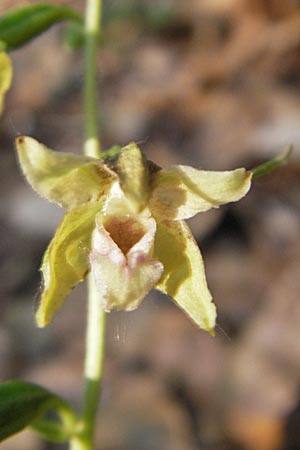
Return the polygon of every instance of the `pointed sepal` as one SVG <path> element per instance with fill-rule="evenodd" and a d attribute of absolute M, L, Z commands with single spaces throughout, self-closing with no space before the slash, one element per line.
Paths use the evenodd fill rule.
<path fill-rule="evenodd" d="M 69 293 L 78 283 L 84 280 L 89 271 L 89 254 L 91 250 L 91 238 L 92 232 L 95 226 L 95 217 L 100 208 L 99 203 L 88 203 L 66 214 L 56 232 L 44 256 L 41 269 L 43 277 L 43 290 L 39 306 L 36 315 L 36 319 L 38 327 L 44 327 L 49 324 L 54 316 L 61 306 Z"/>
<path fill-rule="evenodd" d="M 36 192 L 43 197 L 60 205 L 60 206 L 70 210 L 89 202 L 95 202 L 106 196 L 116 179 L 116 175 L 102 162 L 92 158 L 69 153 L 56 152 L 49 149 L 45 146 L 34 139 L 29 137 L 18 137 L 16 143 L 19 159 L 22 170 L 28 181 Z"/>
<path fill-rule="evenodd" d="M 176 304 L 185 311 L 190 318 L 201 328 L 207 331 L 211 334 L 214 334 L 214 330 L 216 317 L 216 308 L 212 302 L 212 298 L 207 286 L 203 261 L 198 247 L 187 225 L 181 221 L 166 221 L 158 224 L 155 240 L 154 257 L 161 261 L 164 267 L 163 274 L 156 288 L 173 298 Z"/>

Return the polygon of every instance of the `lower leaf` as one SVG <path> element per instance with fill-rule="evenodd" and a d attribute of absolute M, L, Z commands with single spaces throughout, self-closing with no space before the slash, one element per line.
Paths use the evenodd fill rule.
<path fill-rule="evenodd" d="M 4 383 L 0 384 L 0 442 L 9 437 L 21 431 L 41 418 L 49 411 L 54 411 L 61 419 L 61 423 L 56 421 L 56 430 L 60 429 L 60 436 L 64 434 L 67 441 L 73 425 L 74 428 L 76 421 L 75 416 L 73 412 L 66 402 L 56 395 L 44 388 L 34 384 L 22 381 L 9 381 Z"/>

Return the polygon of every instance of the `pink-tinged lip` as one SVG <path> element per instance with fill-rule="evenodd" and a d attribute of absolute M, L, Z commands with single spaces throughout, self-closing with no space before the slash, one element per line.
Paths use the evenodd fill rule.
<path fill-rule="evenodd" d="M 160 278 L 163 270 L 163 265 L 151 257 L 151 252 L 156 230 L 156 224 L 154 218 L 138 218 L 134 216 L 112 216 L 101 220 L 96 218 L 96 228 L 93 235 L 92 250 L 90 257 L 91 269 L 98 289 L 101 296 L 101 301 L 105 310 L 120 309 L 130 310 L 136 308 L 143 298 L 156 284 Z"/>

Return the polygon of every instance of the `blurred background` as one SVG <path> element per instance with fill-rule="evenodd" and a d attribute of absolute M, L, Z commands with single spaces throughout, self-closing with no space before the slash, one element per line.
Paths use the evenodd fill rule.
<path fill-rule="evenodd" d="M 292 143 L 296 147 L 290 163 L 274 173 L 256 181 L 250 194 L 240 202 L 200 215 L 190 223 L 205 259 L 208 282 L 218 309 L 218 325 L 215 339 L 197 329 L 170 300 L 154 292 L 146 298 L 139 309 L 131 313 L 111 313 L 108 318 L 108 334 L 104 381 L 97 432 L 97 450 L 300 450 L 300 444 L 300 173 L 300 3 L 295 0 L 105 0 L 104 5 L 104 32 L 98 60 L 98 71 L 101 135 L 103 148 L 136 140 L 147 156 L 161 166 L 180 163 L 215 170 L 233 169 L 240 166 L 250 168 L 270 158 Z M 21 378 L 42 384 L 62 395 L 78 408 L 81 402 L 85 320 L 85 285 L 76 288 L 51 326 L 39 331 L 34 324 L 34 312 L 40 289 L 39 265 L 43 253 L 62 215 L 62 211 L 38 197 L 25 182 L 17 166 L 13 141 L 16 136 L 24 134 L 33 136 L 55 150 L 81 152 L 83 139 L 82 87 L 83 81 L 83 51 L 70 52 L 64 43 L 65 26 L 58 25 L 23 49 L 11 53 L 15 70 L 13 86 L 6 99 L 6 111 L 0 122 L 0 167 L 1 187 L 0 210 L 0 284 L 1 306 L 0 339 L 0 379 Z M 66 446 L 43 443 L 34 433 L 25 432 L 2 444 L 3 450 L 64 450 Z M 26 2 L 11 0 L 1 0 L 0 12 Z M 83 0 L 53 1 L 83 10 Z"/>

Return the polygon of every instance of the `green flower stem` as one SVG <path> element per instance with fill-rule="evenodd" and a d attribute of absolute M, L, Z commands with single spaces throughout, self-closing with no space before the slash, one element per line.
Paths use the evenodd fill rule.
<path fill-rule="evenodd" d="M 89 303 L 88 314 L 87 343 L 87 350 L 85 364 L 86 387 L 84 409 L 83 414 L 83 418 L 89 429 L 89 434 L 92 435 L 94 430 L 95 420 L 97 412 L 99 393 L 100 393 L 105 341 L 105 313 L 100 305 L 99 294 L 92 276 L 89 276 L 89 294 L 90 299 Z"/>
<path fill-rule="evenodd" d="M 105 313 L 100 306 L 99 293 L 96 288 L 92 277 L 90 275 L 89 280 L 89 296 L 87 325 L 87 330 L 85 370 L 85 394 L 83 412 L 78 434 L 71 442 L 70 450 L 92 450 L 96 416 L 98 407 L 98 402 L 101 385 L 105 339 Z"/>
<path fill-rule="evenodd" d="M 97 52 L 100 30 L 102 11 L 102 0 L 87 0 L 86 9 L 85 34 L 85 92 L 84 96 L 85 110 L 85 132 L 86 136 L 85 143 L 85 155 L 93 157 L 99 157 L 100 147 L 100 143 L 98 138 L 97 125 L 98 120 L 97 107 Z"/>
<path fill-rule="evenodd" d="M 88 303 L 86 348 L 85 371 L 85 391 L 83 411 L 77 435 L 70 441 L 70 450 L 93 450 L 93 444 L 95 425 L 100 393 L 105 342 L 105 313 L 102 309 L 100 304 L 99 293 L 96 288 L 91 274 L 88 281 Z M 85 90 L 85 106 L 86 136 L 84 152 L 87 156 L 95 157 L 99 157 L 100 149 L 100 143 L 98 138 L 97 125 L 97 101 L 96 97 L 97 83 L 97 67 L 96 62 L 98 37 L 100 32 L 102 0 L 87 0 L 86 13 L 86 67 Z"/>

